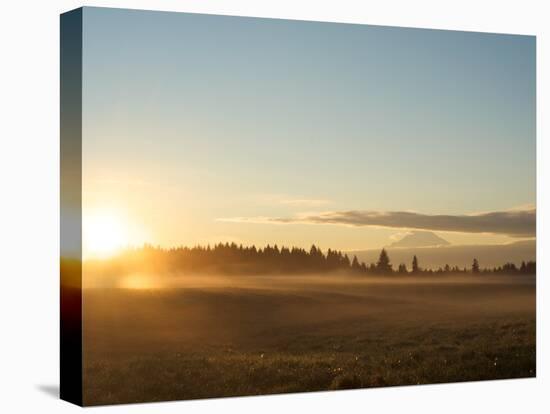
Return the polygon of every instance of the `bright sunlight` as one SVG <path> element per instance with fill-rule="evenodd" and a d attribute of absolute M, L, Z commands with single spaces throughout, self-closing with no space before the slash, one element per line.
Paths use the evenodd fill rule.
<path fill-rule="evenodd" d="M 130 244 L 130 233 L 127 225 L 116 213 L 105 211 L 98 211 L 84 217 L 83 224 L 83 244 L 84 256 L 102 258 L 108 257 L 113 255 L 123 248 Z"/>

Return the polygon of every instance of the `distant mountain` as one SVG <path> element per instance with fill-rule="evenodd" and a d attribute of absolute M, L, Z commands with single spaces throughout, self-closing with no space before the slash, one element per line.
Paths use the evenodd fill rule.
<path fill-rule="evenodd" d="M 435 268 L 442 267 L 448 264 L 452 266 L 467 267 L 471 266 L 473 258 L 477 258 L 482 268 L 487 267 L 499 266 L 507 262 L 511 262 L 519 265 L 523 261 L 536 260 L 536 240 L 526 240 L 508 244 L 496 245 L 453 245 L 434 247 L 386 247 L 387 252 L 395 269 L 399 263 L 405 263 L 410 270 L 413 255 L 417 256 L 421 267 L 428 268 Z M 381 249 L 371 249 L 369 250 L 347 252 L 350 257 L 357 256 L 359 260 L 368 263 L 372 263 L 377 261 Z"/>
<path fill-rule="evenodd" d="M 432 232 L 424 231 L 412 231 L 405 236 L 399 240 L 391 244 L 388 248 L 400 248 L 423 247 L 431 247 L 444 246 L 451 245 L 448 241 L 444 239 Z"/>

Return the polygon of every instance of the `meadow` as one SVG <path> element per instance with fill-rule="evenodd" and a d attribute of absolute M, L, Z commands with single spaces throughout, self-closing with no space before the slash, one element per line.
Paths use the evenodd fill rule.
<path fill-rule="evenodd" d="M 128 277 L 117 287 L 89 287 L 83 290 L 84 370 L 84 404 L 91 405 L 313 391 L 403 385 L 532 377 L 536 376 L 535 323 L 535 275 L 475 275 L 362 277 L 345 275 L 263 276 L 183 276 L 161 283 L 152 275 L 136 274 Z"/>

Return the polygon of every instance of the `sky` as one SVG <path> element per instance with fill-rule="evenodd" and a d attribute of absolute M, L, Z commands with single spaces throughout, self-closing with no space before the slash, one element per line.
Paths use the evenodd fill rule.
<path fill-rule="evenodd" d="M 534 236 L 535 176 L 535 37 L 525 36 L 176 13 L 85 8 L 83 39 L 83 219 L 106 213 L 123 224 L 130 244 L 190 245 L 232 241 L 245 244 L 278 244 L 354 250 L 383 247 L 411 229 L 435 231 L 453 244 L 505 243 Z"/>

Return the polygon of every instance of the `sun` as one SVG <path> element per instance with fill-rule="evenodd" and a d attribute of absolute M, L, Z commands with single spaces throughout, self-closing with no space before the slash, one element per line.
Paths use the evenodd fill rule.
<path fill-rule="evenodd" d="M 129 244 L 129 232 L 124 220 L 120 216 L 113 212 L 105 211 L 97 211 L 85 216 L 83 222 L 83 248 L 84 256 L 88 257 L 105 258 L 113 255 Z"/>

